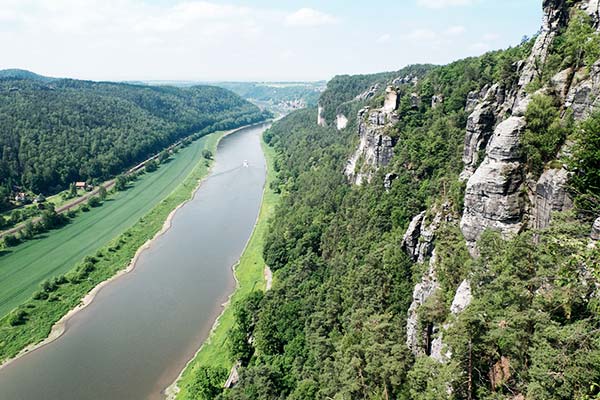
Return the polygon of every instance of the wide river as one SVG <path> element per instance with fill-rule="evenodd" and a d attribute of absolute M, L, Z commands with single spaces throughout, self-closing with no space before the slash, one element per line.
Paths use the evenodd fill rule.
<path fill-rule="evenodd" d="M 215 156 L 216 161 L 212 172 L 199 188 L 192 199 L 175 213 L 171 228 L 141 253 L 134 270 L 102 288 L 93 302 L 68 321 L 66 333 L 57 340 L 32 352 L 0 369 L 0 399 L 21 400 L 59 399 L 64 400 L 111 400 L 160 399 L 165 388 L 172 383 L 207 336 L 214 321 L 235 286 L 232 270 L 252 232 L 260 207 L 266 172 L 266 166 L 259 138 L 268 125 L 244 129 L 222 139 Z"/>

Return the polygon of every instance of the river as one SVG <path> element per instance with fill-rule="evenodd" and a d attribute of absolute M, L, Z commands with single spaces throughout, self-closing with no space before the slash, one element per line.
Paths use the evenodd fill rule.
<path fill-rule="evenodd" d="M 173 217 L 171 228 L 155 240 L 150 247 L 141 253 L 134 270 L 103 287 L 90 305 L 73 316 L 67 323 L 65 333 L 58 339 L 14 361 L 0 370 L 0 399 L 22 400 L 45 399 L 78 400 L 161 399 L 163 390 L 170 385 L 200 346 L 235 286 L 231 267 L 239 258 L 252 231 L 259 211 L 266 174 L 266 166 L 259 138 L 268 125 L 243 129 L 222 139 L 218 147 L 212 172 L 196 192 L 192 200 L 179 209 Z"/>

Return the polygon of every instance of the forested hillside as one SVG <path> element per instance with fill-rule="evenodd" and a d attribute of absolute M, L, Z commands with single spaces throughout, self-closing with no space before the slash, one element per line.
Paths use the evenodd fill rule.
<path fill-rule="evenodd" d="M 264 138 L 277 151 L 277 189 L 282 195 L 264 247 L 265 261 L 276 274 L 272 291 L 251 297 L 237 309 L 237 325 L 230 336 L 231 361 L 241 361 L 240 378 L 231 390 L 205 390 L 206 398 L 240 399 L 438 399 L 587 400 L 600 398 L 600 199 L 600 112 L 597 108 L 600 70 L 599 12 L 597 2 L 545 0 L 545 24 L 539 36 L 516 47 L 442 66 L 403 70 L 396 75 L 346 76 L 334 79 L 319 101 L 320 108 L 296 112 L 273 125 Z M 349 124 L 336 131 L 332 120 L 344 112 Z"/>
<path fill-rule="evenodd" d="M 0 185 L 4 197 L 16 187 L 36 193 L 53 193 L 65 188 L 72 182 L 111 177 L 184 137 L 194 133 L 203 134 L 211 130 L 223 130 L 262 120 L 266 117 L 258 108 L 231 92 L 217 87 L 201 86 L 186 88 L 162 87 L 70 80 L 41 79 L 31 75 L 9 71 L 4 78 L 0 77 Z"/>

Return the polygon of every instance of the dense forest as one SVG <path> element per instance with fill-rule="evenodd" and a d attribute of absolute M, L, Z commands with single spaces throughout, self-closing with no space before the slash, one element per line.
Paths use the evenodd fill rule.
<path fill-rule="evenodd" d="M 71 182 L 104 179 L 115 175 L 182 138 L 192 134 L 232 128 L 266 119 L 267 115 L 237 95 L 219 87 L 197 86 L 188 88 L 160 87 L 63 79 L 38 78 L 20 71 L 15 75 L 14 71 L 0 78 L 0 190 L 4 198 L 17 187 L 36 193 L 53 193 L 66 188 Z"/>
<path fill-rule="evenodd" d="M 496 84 L 509 89 L 519 82 L 522 62 L 532 52 L 533 40 L 515 47 L 439 67 L 418 67 L 418 83 L 399 87 L 398 121 L 385 132 L 398 141 L 391 164 L 378 170 L 368 184 L 352 186 L 342 172 L 357 141 L 357 120 L 342 130 L 316 126 L 317 109 L 297 111 L 276 123 L 265 135 L 265 141 L 277 151 L 275 190 L 282 194 L 263 249 L 265 261 L 275 273 L 275 285 L 267 294 L 255 293 L 236 307 L 236 325 L 229 337 L 230 360 L 241 362 L 239 383 L 223 392 L 218 386 L 226 371 L 203 370 L 197 381 L 198 397 L 234 400 L 277 399 L 565 399 L 587 400 L 600 398 L 600 303 L 597 290 L 600 277 L 600 249 L 589 240 L 592 223 L 600 211 L 599 111 L 579 123 L 558 106 L 551 91 L 533 95 L 525 113 L 528 128 L 523 132 L 521 158 L 527 177 L 536 177 L 557 163 L 571 166 L 568 188 L 574 201 L 574 209 L 554 215 L 548 228 L 526 229 L 508 238 L 490 229 L 478 241 L 479 257 L 471 257 L 459 225 L 465 194 L 465 183 L 459 180 L 469 109 L 469 94 Z M 412 217 L 427 210 L 425 220 L 431 221 L 435 209 L 445 210 L 435 237 L 436 263 L 439 289 L 419 307 L 418 327 L 444 326 L 444 342 L 452 351 L 446 362 L 413 353 L 407 345 L 407 317 L 415 286 L 426 273 L 427 263 L 415 262 L 400 245 Z M 547 65 L 539 65 L 540 77 L 528 88 L 532 93 L 550 80 L 544 70 L 566 68 L 574 62 L 581 68 L 598 58 L 587 20 L 575 17 L 551 50 Z M 333 78 L 320 100 L 330 121 L 341 104 L 351 101 L 353 111 L 365 105 L 382 107 L 381 91 L 368 101 L 353 101 L 357 95 L 375 84 L 396 78 L 395 74 Z M 460 283 L 468 277 L 474 299 L 462 313 L 454 315 L 449 309 Z M 568 138 L 570 150 L 559 163 L 555 157 Z M 396 175 L 392 185 L 384 183 L 389 172 Z M 435 107 L 434 95 L 444 102 Z"/>

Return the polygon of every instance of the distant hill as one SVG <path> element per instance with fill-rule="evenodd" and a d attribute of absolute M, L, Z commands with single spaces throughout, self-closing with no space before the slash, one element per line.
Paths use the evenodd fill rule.
<path fill-rule="evenodd" d="M 266 115 L 257 107 L 231 91 L 213 86 L 197 86 L 182 88 L 167 86 L 149 86 L 118 83 L 46 78 L 27 71 L 6 70 L 0 72 L 0 196 L 5 198 L 15 185 L 37 193 L 53 193 L 65 188 L 72 182 L 106 178 L 114 176 L 130 166 L 161 150 L 180 139 L 195 133 L 204 134 L 213 130 L 225 130 L 266 119 Z M 4 202 L 0 199 L 0 209 Z"/>
<path fill-rule="evenodd" d="M 46 77 L 27 70 L 19 69 L 5 69 L 0 71 L 0 79 L 27 79 L 40 81 L 47 82 L 55 80 L 57 78 Z"/>

